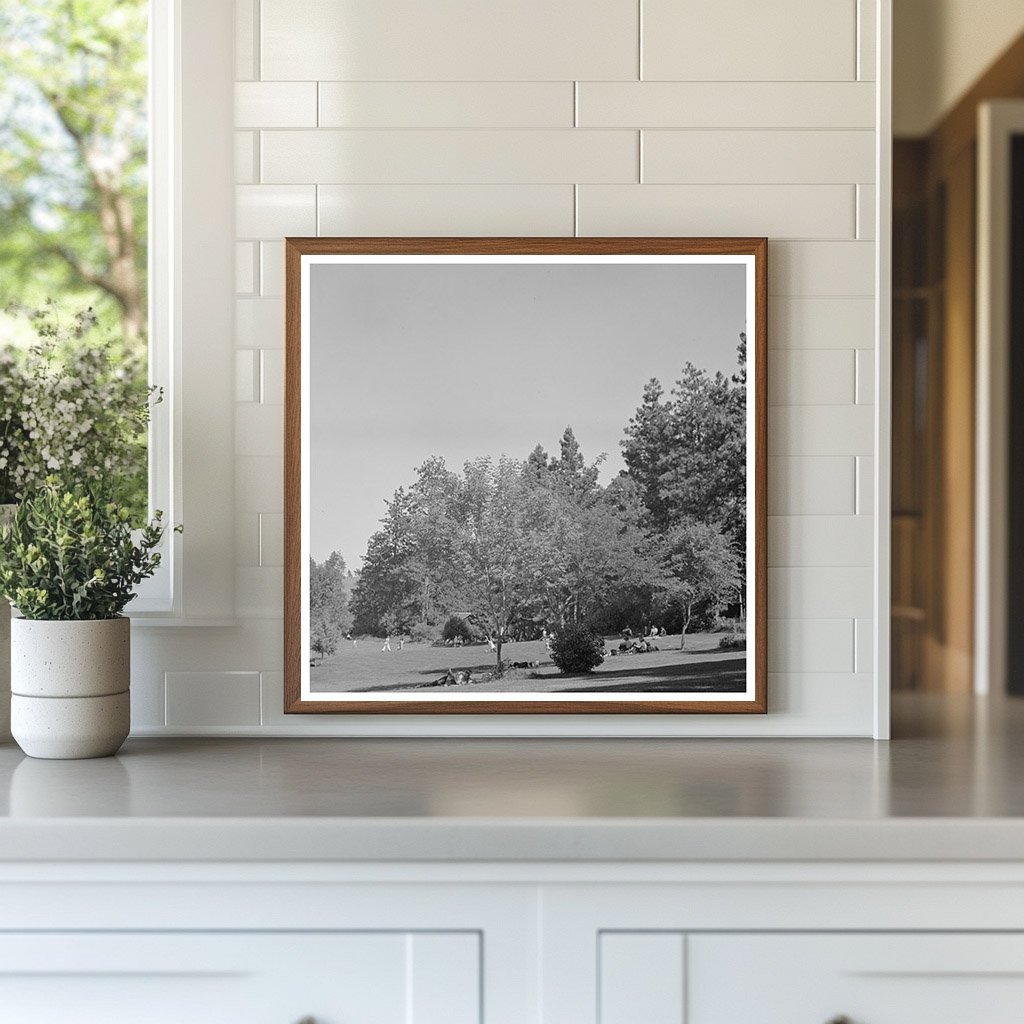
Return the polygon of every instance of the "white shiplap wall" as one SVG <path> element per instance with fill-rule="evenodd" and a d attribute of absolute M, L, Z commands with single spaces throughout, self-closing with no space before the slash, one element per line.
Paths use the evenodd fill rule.
<path fill-rule="evenodd" d="M 502 4 L 465 0 L 236 0 L 236 483 L 237 629 L 147 629 L 135 665 L 136 730 L 348 733 L 527 729 L 565 731 L 556 718 L 523 723 L 285 717 L 281 712 L 283 236 L 316 234 L 765 235 L 770 237 L 769 625 L 770 716 L 575 722 L 582 728 L 679 733 L 871 735 L 875 704 L 872 666 L 875 268 L 875 33 L 873 0 L 535 0 Z"/>

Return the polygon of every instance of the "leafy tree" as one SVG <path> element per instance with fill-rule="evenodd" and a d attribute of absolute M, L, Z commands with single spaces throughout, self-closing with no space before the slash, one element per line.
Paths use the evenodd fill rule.
<path fill-rule="evenodd" d="M 145 331 L 147 192 L 147 3 L 143 0 L 21 0 L 0 5 L 0 204 L 0 263 L 4 268 L 1 304 L 17 299 L 37 303 L 50 294 L 77 292 L 88 302 L 102 297 L 130 344 Z"/>
<path fill-rule="evenodd" d="M 417 599 L 419 586 L 412 561 L 416 549 L 413 526 L 417 500 L 405 489 L 399 488 L 392 500 L 386 503 L 387 509 L 379 530 L 370 538 L 361 571 L 352 592 L 351 606 L 356 632 L 379 634 L 384 632 L 384 619 L 390 615 L 396 631 L 409 629 L 419 618 Z"/>
<path fill-rule="evenodd" d="M 333 553 L 321 564 L 310 558 L 309 594 L 311 647 L 321 660 L 335 652 L 339 638 L 349 631 L 352 625 L 352 618 L 349 608 L 348 583 L 349 577 L 344 560 L 338 552 Z"/>
<path fill-rule="evenodd" d="M 521 618 L 544 573 L 545 538 L 551 521 L 551 501 L 545 490 L 527 486 L 523 480 L 522 463 L 504 457 L 495 464 L 485 457 L 467 463 L 448 510 L 450 523 L 455 530 L 452 554 L 458 567 L 457 594 L 463 608 L 470 610 L 496 642 L 496 671 L 501 672 L 502 640 L 509 634 L 511 624 Z"/>
<path fill-rule="evenodd" d="M 746 338 L 741 334 L 738 349 L 738 372 L 730 377 L 718 372 L 713 375 L 687 362 L 667 399 L 659 382 L 652 379 L 644 389 L 643 402 L 628 424 L 622 446 L 628 470 L 642 489 L 651 527 L 663 532 L 688 518 L 718 525 L 738 544 L 742 544 L 746 509 Z"/>
<path fill-rule="evenodd" d="M 590 466 L 586 465 L 581 448 L 571 426 L 567 426 L 560 441 L 560 457 L 551 459 L 549 481 L 551 485 L 581 502 L 594 495 L 596 490 L 600 467 L 606 457 L 602 455 Z"/>
<path fill-rule="evenodd" d="M 662 587 L 667 603 L 681 614 L 681 630 L 680 649 L 685 648 L 686 633 L 696 607 L 704 602 L 723 603 L 739 591 L 742 581 L 741 562 L 726 536 L 716 526 L 693 520 L 685 520 L 665 536 L 662 558 Z"/>
<path fill-rule="evenodd" d="M 549 456 L 539 442 L 531 452 L 524 467 L 524 475 L 529 482 L 536 484 L 545 484 L 550 470 Z"/>

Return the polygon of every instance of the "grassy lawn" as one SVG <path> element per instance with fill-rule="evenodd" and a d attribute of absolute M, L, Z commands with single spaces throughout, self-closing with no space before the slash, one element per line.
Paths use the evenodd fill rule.
<path fill-rule="evenodd" d="M 502 649 L 502 658 L 512 662 L 539 662 L 537 669 L 513 670 L 500 679 L 442 688 L 446 694 L 490 692 L 736 692 L 745 689 L 746 652 L 718 650 L 718 644 L 723 634 L 688 634 L 686 650 L 679 650 L 679 634 L 654 639 L 659 651 L 646 654 L 610 657 L 590 675 L 564 676 L 551 662 L 542 641 L 505 644 Z M 401 651 L 393 639 L 391 652 L 381 650 L 383 640 L 366 638 L 354 643 L 343 641 L 337 653 L 310 670 L 312 692 L 402 691 L 433 683 L 450 670 L 471 669 L 475 678 L 491 672 L 496 658 L 486 645 L 454 648 L 407 642 Z M 608 638 L 608 650 L 617 647 L 620 638 Z"/>

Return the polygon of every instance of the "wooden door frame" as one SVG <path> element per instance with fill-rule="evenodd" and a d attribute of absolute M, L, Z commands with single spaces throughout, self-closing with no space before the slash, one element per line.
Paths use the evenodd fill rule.
<path fill-rule="evenodd" d="M 1010 320 L 1006 297 L 1009 293 L 1010 215 L 1010 140 L 1013 135 L 1024 134 L 1024 99 L 986 101 L 978 106 L 977 270 L 976 342 L 975 621 L 974 693 L 1005 692 L 1007 675 L 1008 603 L 1009 368 Z"/>

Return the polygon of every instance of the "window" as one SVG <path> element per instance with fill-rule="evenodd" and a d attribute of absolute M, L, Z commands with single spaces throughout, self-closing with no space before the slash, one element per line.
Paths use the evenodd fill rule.
<path fill-rule="evenodd" d="M 228 0 L 23 0 L 0 6 L 0 308 L 12 301 L 35 304 L 52 294 L 72 305 L 93 305 L 102 327 L 115 335 L 139 376 L 164 390 L 164 400 L 153 409 L 147 446 L 140 445 L 136 498 L 139 511 L 162 509 L 168 521 L 185 523 L 186 535 L 165 540 L 164 565 L 129 607 L 133 618 L 156 617 L 151 621 L 201 624 L 231 620 L 234 606 L 233 372 L 233 292 L 232 95 L 233 4 Z M 26 344 L 24 325 L 0 314 L 0 349 Z"/>

